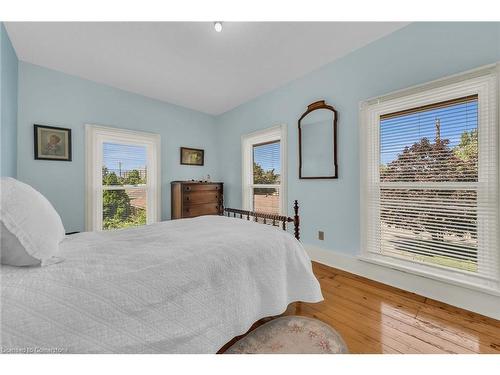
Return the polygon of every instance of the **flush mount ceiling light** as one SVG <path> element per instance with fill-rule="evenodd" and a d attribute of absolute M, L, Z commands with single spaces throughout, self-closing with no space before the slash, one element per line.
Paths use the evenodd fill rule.
<path fill-rule="evenodd" d="M 216 22 L 214 22 L 214 27 L 215 31 L 219 33 L 222 32 L 223 26 L 222 27 L 222 22 L 218 21 Z"/>

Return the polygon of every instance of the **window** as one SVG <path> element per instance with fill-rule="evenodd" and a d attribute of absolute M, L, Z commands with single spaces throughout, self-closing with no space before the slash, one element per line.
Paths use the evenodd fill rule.
<path fill-rule="evenodd" d="M 362 184 L 363 258 L 407 269 L 427 275 L 489 290 L 499 290 L 498 207 L 498 144 L 496 104 L 496 74 L 495 69 L 471 76 L 454 77 L 452 82 L 433 82 L 431 87 L 420 87 L 411 94 L 402 94 L 365 103 L 362 124 L 363 169 Z"/>
<path fill-rule="evenodd" d="M 276 127 L 244 136 L 242 140 L 243 158 L 243 207 L 248 210 L 267 213 L 282 214 L 286 214 L 286 167 L 285 158 L 286 152 L 285 129 L 284 125 Z"/>
<path fill-rule="evenodd" d="M 87 230 L 110 230 L 143 225 L 159 221 L 159 204 L 160 199 L 158 158 L 159 150 L 159 136 L 153 134 L 87 125 L 86 130 L 87 186 Z"/>

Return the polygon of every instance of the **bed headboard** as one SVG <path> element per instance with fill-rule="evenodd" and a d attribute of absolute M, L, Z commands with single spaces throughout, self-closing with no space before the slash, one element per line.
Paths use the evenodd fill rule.
<path fill-rule="evenodd" d="M 251 217 L 253 221 L 276 226 L 281 226 L 283 230 L 287 230 L 287 223 L 292 222 L 294 223 L 294 235 L 297 240 L 300 240 L 300 218 L 298 213 L 299 209 L 298 201 L 296 199 L 294 202 L 294 218 L 281 215 L 252 211 L 242 210 L 241 209 L 225 208 L 223 210 L 223 215 L 230 217 L 238 217 L 242 219 L 250 220 Z"/>

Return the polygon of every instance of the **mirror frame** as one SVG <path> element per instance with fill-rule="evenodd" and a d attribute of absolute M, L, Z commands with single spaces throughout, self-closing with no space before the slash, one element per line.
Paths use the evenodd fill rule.
<path fill-rule="evenodd" d="M 337 129 L 338 113 L 333 107 L 325 103 L 325 100 L 321 100 L 310 104 L 307 108 L 306 112 L 302 115 L 298 121 L 299 153 L 299 179 L 338 179 L 337 149 Z M 333 123 L 333 153 L 334 171 L 334 175 L 330 176 L 302 176 L 302 135 L 301 122 L 305 116 L 314 111 L 319 109 L 326 109 L 332 111 L 334 116 Z"/>

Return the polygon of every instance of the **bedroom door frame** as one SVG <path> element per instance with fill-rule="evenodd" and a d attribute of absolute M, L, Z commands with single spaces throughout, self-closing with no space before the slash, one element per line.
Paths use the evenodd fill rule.
<path fill-rule="evenodd" d="M 86 214 L 85 223 L 86 231 L 102 231 L 102 175 L 103 153 L 103 143 L 107 142 L 120 143 L 126 145 L 131 145 L 146 146 L 147 161 L 148 177 L 146 185 L 147 192 L 147 225 L 161 220 L 161 167 L 160 163 L 161 155 L 161 138 L 159 134 L 108 127 L 90 124 L 85 124 L 85 140 L 86 182 L 85 187 L 86 193 L 85 210 Z"/>

